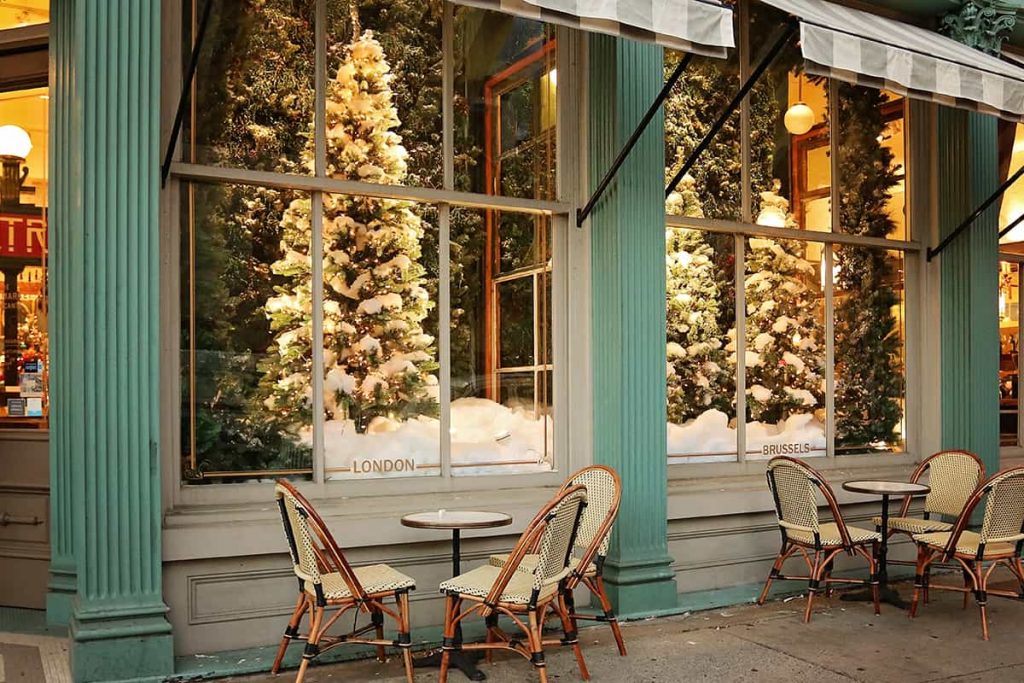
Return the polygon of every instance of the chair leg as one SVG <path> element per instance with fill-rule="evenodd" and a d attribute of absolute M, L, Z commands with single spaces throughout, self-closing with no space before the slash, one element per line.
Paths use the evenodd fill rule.
<path fill-rule="evenodd" d="M 627 653 L 620 627 L 605 589 L 603 577 L 599 574 L 586 582 L 587 586 L 597 595 L 606 620 L 612 630 L 616 643 L 619 655 L 625 657 Z M 575 614 L 575 608 L 573 604 L 573 614 Z"/>
<path fill-rule="evenodd" d="M 880 592 L 879 579 L 880 569 L 878 563 L 875 559 L 878 555 L 877 544 L 874 544 L 869 558 L 869 578 L 871 587 L 874 612 L 875 616 L 880 615 Z"/>
<path fill-rule="evenodd" d="M 531 661 L 538 673 L 540 682 L 543 683 L 548 683 L 548 679 L 542 641 L 542 635 L 543 621 L 538 613 L 536 609 L 531 609 L 528 614 L 528 636 L 531 655 Z"/>
<path fill-rule="evenodd" d="M 972 566 L 975 575 L 976 589 L 975 595 L 980 611 L 983 640 L 989 640 L 989 634 L 987 618 L 987 583 L 983 563 L 979 561 Z"/>
<path fill-rule="evenodd" d="M 777 555 L 765 584 L 756 602 L 759 605 L 763 605 L 767 599 L 772 583 L 779 574 L 787 556 L 785 543 Z"/>
<path fill-rule="evenodd" d="M 485 644 L 490 644 L 498 642 L 495 635 L 495 630 L 498 625 L 498 612 L 492 612 L 485 617 L 485 625 L 486 629 L 485 638 Z M 493 649 L 488 648 L 484 652 L 485 661 L 489 664 L 493 664 Z"/>
<path fill-rule="evenodd" d="M 318 655 L 318 645 L 321 635 L 320 629 L 325 610 L 325 608 L 318 605 L 314 607 L 310 631 L 296 679 L 294 683 L 302 683 L 307 669 L 312 659 Z"/>
<path fill-rule="evenodd" d="M 1014 558 L 1012 567 L 1019 583 L 1019 597 L 1024 600 L 1024 564 L 1019 556 Z"/>
<path fill-rule="evenodd" d="M 908 612 L 908 617 L 912 618 L 916 617 L 919 602 L 924 593 L 924 577 L 928 567 L 928 562 L 930 554 L 925 546 L 919 545 L 915 573 L 915 579 L 913 595 L 910 608 Z"/>
<path fill-rule="evenodd" d="M 414 683 L 414 673 L 411 642 L 411 632 L 409 602 L 409 595 L 407 591 L 399 591 L 396 596 L 399 620 L 399 645 L 402 652 L 404 666 L 406 675 L 407 683 Z"/>
<path fill-rule="evenodd" d="M 371 607 L 371 621 L 375 628 L 375 640 L 384 640 L 384 615 L 382 611 Z M 377 660 L 382 663 L 386 661 L 387 656 L 385 646 L 381 645 L 376 645 Z"/>
<path fill-rule="evenodd" d="M 446 598 L 444 630 L 444 642 L 442 649 L 441 661 L 439 675 L 439 683 L 446 683 L 450 664 L 450 658 L 453 647 L 449 644 L 454 642 L 455 632 L 455 618 L 457 614 L 457 596 L 449 595 Z"/>
<path fill-rule="evenodd" d="M 286 628 L 283 636 L 276 656 L 272 666 L 271 673 L 276 675 L 279 671 L 288 647 L 294 637 L 298 635 L 298 627 L 304 614 L 308 608 L 308 602 L 307 597 L 304 593 L 300 593 L 296 606 Z"/>
<path fill-rule="evenodd" d="M 962 607 L 965 611 L 968 606 L 970 594 L 969 592 L 971 588 L 973 581 L 972 575 L 965 569 L 963 569 L 963 578 L 965 590 L 963 596 L 963 603 Z"/>
<path fill-rule="evenodd" d="M 557 610 L 562 624 L 563 634 L 563 644 L 572 646 L 580 672 L 581 678 L 585 681 L 590 679 L 589 671 L 585 662 L 579 641 L 578 632 L 574 623 L 570 616 L 568 605 L 565 595 L 568 590 L 560 593 L 558 597 Z"/>
<path fill-rule="evenodd" d="M 807 600 L 804 618 L 804 623 L 809 623 L 812 612 L 814 598 L 818 588 L 818 579 L 821 568 L 821 555 L 820 551 L 815 551 L 813 564 L 810 575 Z"/>

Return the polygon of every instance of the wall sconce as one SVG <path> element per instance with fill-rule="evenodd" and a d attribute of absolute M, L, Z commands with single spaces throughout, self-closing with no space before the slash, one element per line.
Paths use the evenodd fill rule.
<path fill-rule="evenodd" d="M 2 176 L 0 176 L 0 206 L 9 207 L 19 205 L 22 187 L 27 179 L 29 172 L 28 167 L 22 167 L 32 148 L 30 136 L 24 129 L 14 125 L 0 126 L 0 162 L 2 162 Z"/>

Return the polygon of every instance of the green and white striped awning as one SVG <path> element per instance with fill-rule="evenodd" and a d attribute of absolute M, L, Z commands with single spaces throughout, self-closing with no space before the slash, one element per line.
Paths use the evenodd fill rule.
<path fill-rule="evenodd" d="M 565 25 L 582 30 L 621 36 L 637 40 L 657 43 L 672 49 L 718 57 L 726 56 L 727 49 L 735 46 L 732 10 L 719 4 L 702 0 L 453 0 L 457 4 L 486 8 L 546 22 Z"/>
<path fill-rule="evenodd" d="M 762 0 L 799 20 L 802 52 L 808 72 L 866 86 L 882 88 L 914 98 L 982 112 L 1017 121 L 1024 120 L 1024 68 L 969 47 L 933 31 L 823 0 Z"/>

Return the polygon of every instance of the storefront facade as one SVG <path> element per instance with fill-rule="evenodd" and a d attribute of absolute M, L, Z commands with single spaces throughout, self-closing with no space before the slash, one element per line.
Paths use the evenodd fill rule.
<path fill-rule="evenodd" d="M 591 462 L 613 465 L 623 477 L 624 499 L 606 575 L 619 614 L 635 618 L 747 601 L 755 595 L 777 550 L 777 530 L 762 463 L 776 453 L 809 458 L 831 478 L 905 476 L 923 456 L 947 446 L 973 449 L 992 472 L 1019 457 L 1016 347 L 1020 302 L 1013 232 L 1001 247 L 997 233 L 1017 218 L 1009 194 L 932 259 L 929 252 L 1016 170 L 1013 130 L 967 96 L 945 101 L 811 69 L 794 39 L 785 44 L 699 157 L 685 163 L 785 26 L 791 10 L 743 0 L 719 17 L 728 45 L 633 40 L 497 10 L 496 3 L 253 0 L 207 11 L 207 3 L 178 0 L 114 6 L 64 2 L 50 9 L 48 94 L 48 141 L 46 283 L 38 295 L 45 313 L 44 406 L 49 442 L 47 619 L 70 627 L 74 673 L 79 680 L 117 680 L 224 669 L 194 656 L 275 644 L 294 603 L 294 582 L 272 496 L 272 480 L 287 476 L 315 502 L 355 564 L 385 562 L 418 579 L 413 601 L 414 640 L 438 641 L 441 601 L 435 588 L 450 572 L 446 537 L 400 526 L 403 513 L 472 507 L 511 513 L 513 527 L 469 540 L 462 555 L 468 565 L 506 547 L 568 473 Z M 686 52 L 697 52 L 581 228 L 576 217 Z M 916 14 L 895 2 L 869 11 L 932 29 L 947 6 Z M 23 351 L 15 408 L 29 410 L 36 365 Z M 845 494 L 849 520 L 870 519 L 874 502 Z M 948 32 L 964 44 L 977 37 L 952 18 Z M 20 297 L 34 302 L 31 277 L 20 277 Z M 1011 20 L 994 32 L 1014 43 Z"/>

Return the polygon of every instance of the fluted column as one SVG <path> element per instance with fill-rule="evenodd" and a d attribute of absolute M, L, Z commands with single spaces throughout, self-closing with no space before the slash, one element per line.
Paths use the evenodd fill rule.
<path fill-rule="evenodd" d="M 999 367 L 998 290 L 998 220 L 999 202 L 977 219 L 971 228 L 951 243 L 941 254 L 941 281 L 942 435 L 944 448 L 967 448 L 981 456 L 989 473 L 999 468 L 999 401 L 996 387 Z M 999 186 L 998 166 L 997 121 L 992 117 L 941 107 L 938 113 L 938 144 L 939 220 L 940 238 L 950 233 L 963 218 Z"/>
<path fill-rule="evenodd" d="M 173 647 L 162 594 L 159 458 L 158 259 L 160 24 L 160 0 L 66 0 L 55 5 L 53 32 L 55 98 L 54 103 L 55 156 L 67 155 L 64 173 L 55 168 L 52 195 L 56 258 L 50 271 L 59 328 L 54 331 L 54 429 L 53 457 L 58 488 L 70 486 L 73 515 L 70 529 L 76 573 L 76 593 L 71 613 L 72 669 L 76 681 L 123 680 L 173 674 Z"/>
<path fill-rule="evenodd" d="M 616 467 L 623 480 L 623 500 L 605 574 L 610 594 L 621 615 L 637 616 L 672 610 L 677 605 L 677 590 L 667 546 L 667 484 L 665 363 L 665 260 L 663 116 L 658 114 L 595 209 L 591 218 L 594 461 Z M 590 91 L 589 138 L 591 186 L 595 186 L 663 85 L 663 50 L 658 46 L 593 34 L 590 39 Z"/>

